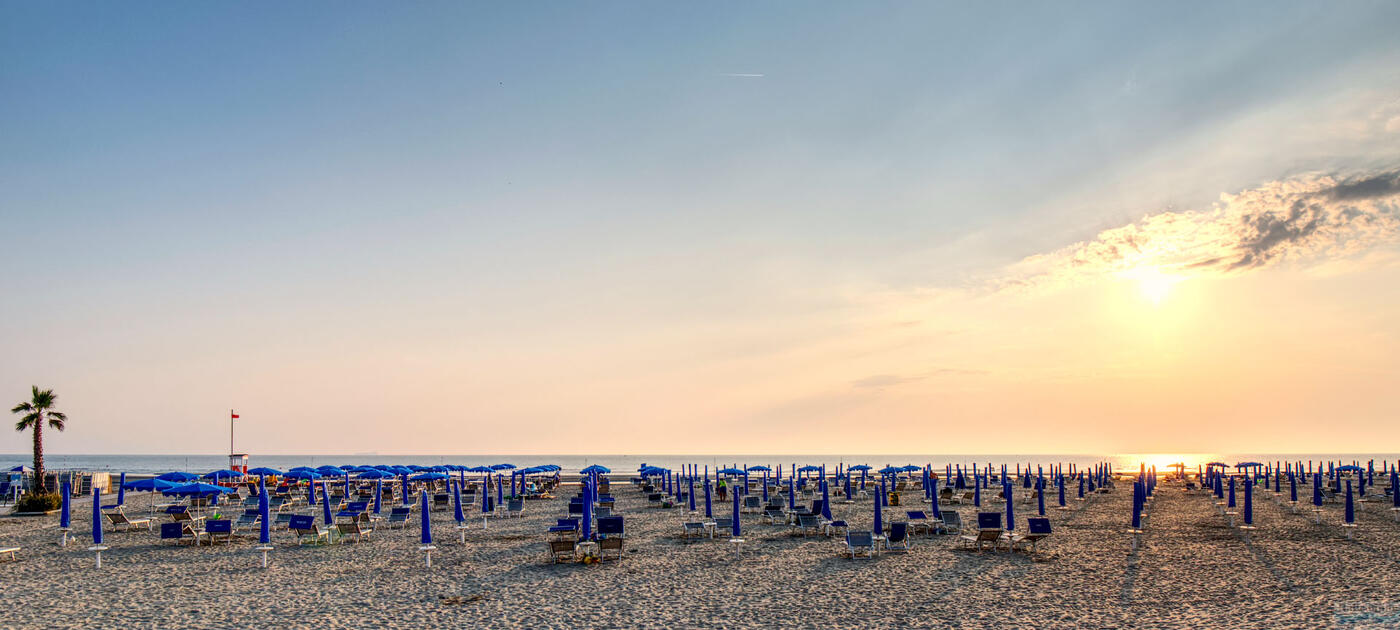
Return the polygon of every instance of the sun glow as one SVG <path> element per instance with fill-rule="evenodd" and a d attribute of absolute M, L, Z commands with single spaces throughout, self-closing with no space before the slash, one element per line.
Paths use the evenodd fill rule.
<path fill-rule="evenodd" d="M 1140 295 L 1155 306 L 1161 304 L 1170 294 L 1174 285 L 1184 280 L 1186 277 L 1164 273 L 1156 268 L 1142 268 L 1121 274 L 1121 277 L 1137 282 Z"/>

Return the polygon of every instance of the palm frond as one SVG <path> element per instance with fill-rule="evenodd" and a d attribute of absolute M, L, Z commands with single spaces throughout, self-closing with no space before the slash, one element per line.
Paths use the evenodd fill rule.
<path fill-rule="evenodd" d="M 33 406 L 29 402 L 25 402 L 18 405 L 11 409 L 11 413 L 20 413 L 29 412 L 34 410 Z"/>

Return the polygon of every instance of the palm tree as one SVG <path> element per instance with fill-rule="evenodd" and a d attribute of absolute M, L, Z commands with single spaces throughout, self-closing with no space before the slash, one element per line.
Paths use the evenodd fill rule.
<path fill-rule="evenodd" d="M 45 423 L 51 428 L 61 431 L 65 429 L 66 414 L 52 409 L 56 401 L 56 396 L 51 389 L 42 391 L 33 385 L 31 400 L 19 404 L 12 409 L 12 413 L 25 414 L 16 424 L 16 431 L 33 430 L 33 457 L 34 479 L 32 492 L 36 494 L 44 494 L 43 477 L 44 476 L 42 430 Z"/>

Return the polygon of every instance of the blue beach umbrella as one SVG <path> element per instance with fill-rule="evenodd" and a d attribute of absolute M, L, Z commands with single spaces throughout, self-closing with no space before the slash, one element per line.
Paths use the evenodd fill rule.
<path fill-rule="evenodd" d="M 333 518 L 328 495 L 328 490 L 324 480 L 320 482 L 322 497 L 322 508 L 324 521 L 327 526 L 333 525 Z"/>
<path fill-rule="evenodd" d="M 489 489 L 486 486 L 485 482 L 483 482 L 481 494 L 481 505 L 480 509 L 483 517 L 492 511 L 491 508 L 491 501 Z"/>
<path fill-rule="evenodd" d="M 583 484 L 583 511 L 581 533 L 580 540 L 584 541 L 591 540 L 592 536 L 593 504 L 593 496 L 594 489 L 590 480 L 585 480 Z"/>
<path fill-rule="evenodd" d="M 227 479 L 238 478 L 244 476 L 241 472 L 225 469 L 220 469 L 204 474 L 201 478 L 208 479 L 212 479 L 218 481 Z"/>
<path fill-rule="evenodd" d="M 1078 499 L 1084 499 L 1085 495 L 1085 478 L 1082 472 L 1079 476 L 1078 491 Z"/>
<path fill-rule="evenodd" d="M 1014 531 L 1015 527 L 1014 513 L 1013 508 L 1014 502 L 1013 498 L 1014 488 L 1009 482 L 1005 487 L 1006 505 L 1006 527 L 1007 531 Z"/>
<path fill-rule="evenodd" d="M 1296 475 L 1293 471 L 1289 471 L 1288 476 L 1290 483 L 1290 501 L 1295 504 L 1298 502 L 1297 492 Z"/>
<path fill-rule="evenodd" d="M 740 502 L 737 498 L 732 501 L 732 538 L 739 538 L 741 535 Z"/>
<path fill-rule="evenodd" d="M 688 484 L 688 492 L 689 512 L 695 512 L 696 510 L 695 487 L 693 474 L 687 476 Z M 765 488 L 765 496 L 766 494 L 766 486 Z"/>
<path fill-rule="evenodd" d="M 123 487 L 128 490 L 137 491 L 158 491 L 163 492 L 182 484 L 162 480 L 155 478 L 149 478 L 126 483 Z"/>
<path fill-rule="evenodd" d="M 874 498 L 873 505 L 873 530 L 875 535 L 882 535 L 883 531 L 883 519 L 882 512 L 884 497 L 884 493 L 879 491 Z"/>
<path fill-rule="evenodd" d="M 974 506 L 980 508 L 982 504 L 981 497 L 981 483 L 974 483 Z M 1006 489 L 1007 485 L 1003 482 L 1003 488 Z"/>
<path fill-rule="evenodd" d="M 375 514 L 381 514 L 381 507 L 383 483 L 383 477 L 376 479 L 376 487 L 374 495 L 373 512 Z"/>
<path fill-rule="evenodd" d="M 402 505 L 409 505 L 411 501 L 409 494 L 409 482 L 408 473 L 400 473 L 401 487 L 401 492 L 402 496 L 401 499 Z"/>
<path fill-rule="evenodd" d="M 282 471 L 273 468 L 265 467 L 258 467 L 248 471 L 248 474 L 263 476 L 273 475 L 278 476 L 283 474 Z"/>
<path fill-rule="evenodd" d="M 1134 482 L 1133 490 L 1132 519 L 1132 530 L 1141 530 L 1141 520 L 1143 504 L 1143 494 L 1140 482 Z"/>
<path fill-rule="evenodd" d="M 1037 502 L 1038 516 L 1045 516 L 1045 503 L 1044 498 L 1045 482 L 1043 477 L 1039 477 L 1036 482 L 1038 486 L 1037 491 Z"/>
<path fill-rule="evenodd" d="M 821 513 L 823 518 L 828 521 L 833 520 L 830 505 L 829 493 L 827 481 L 824 476 L 821 481 L 821 485 L 823 504 Z"/>
<path fill-rule="evenodd" d="M 466 520 L 462 505 L 461 492 L 460 485 L 454 483 L 453 486 L 454 512 L 454 520 L 460 524 L 464 524 Z"/>
<path fill-rule="evenodd" d="M 158 476 L 155 478 L 165 481 L 183 483 L 197 480 L 200 477 L 191 473 L 183 472 L 170 472 Z"/>
<path fill-rule="evenodd" d="M 1345 510 L 1345 522 L 1352 525 L 1355 521 L 1355 515 L 1352 490 L 1352 484 L 1351 480 L 1347 480 L 1345 485 L 1346 489 Z"/>
<path fill-rule="evenodd" d="M 1313 505 L 1320 508 L 1323 503 L 1323 499 L 1321 489 L 1321 473 L 1314 473 L 1313 496 Z"/>
<path fill-rule="evenodd" d="M 851 476 L 848 468 L 844 476 L 844 485 L 845 501 L 852 501 L 852 491 Z"/>
<path fill-rule="evenodd" d="M 93 547 L 101 546 L 103 542 L 103 533 L 101 515 L 101 489 L 94 485 L 93 492 L 92 532 Z M 99 567 L 100 565 L 100 554 L 99 557 Z"/>
<path fill-rule="evenodd" d="M 795 478 L 790 476 L 789 481 L 788 496 L 789 510 L 795 510 L 796 505 L 795 496 L 796 483 Z"/>
<path fill-rule="evenodd" d="M 1236 507 L 1236 479 L 1234 476 L 1230 476 L 1229 481 L 1228 492 L 1227 507 L 1232 508 Z"/>
<path fill-rule="evenodd" d="M 65 532 L 65 542 L 66 540 L 66 531 L 71 528 L 71 490 L 69 482 L 64 481 L 61 486 L 61 499 L 60 526 Z"/>
<path fill-rule="evenodd" d="M 705 512 L 706 518 L 713 518 L 712 507 L 711 482 L 707 473 L 703 483 L 705 499 Z"/>
<path fill-rule="evenodd" d="M 1245 484 L 1244 511 L 1244 525 L 1252 525 L 1253 521 L 1252 504 L 1252 499 L 1254 484 L 1252 483 Z"/>
<path fill-rule="evenodd" d="M 118 493 L 116 506 L 124 506 L 124 500 L 126 472 L 122 472 L 119 477 L 118 488 Z"/>
<path fill-rule="evenodd" d="M 1058 479 L 1058 504 L 1060 508 L 1066 507 L 1065 486 L 1065 479 L 1062 473 Z"/>
<path fill-rule="evenodd" d="M 259 543 L 263 545 L 270 545 L 270 506 L 264 480 L 259 479 L 259 514 L 260 518 L 259 539 Z"/>
<path fill-rule="evenodd" d="M 420 529 L 420 544 L 426 547 L 432 545 L 432 535 L 429 508 L 428 492 L 422 492 L 420 510 L 421 514 Z"/>

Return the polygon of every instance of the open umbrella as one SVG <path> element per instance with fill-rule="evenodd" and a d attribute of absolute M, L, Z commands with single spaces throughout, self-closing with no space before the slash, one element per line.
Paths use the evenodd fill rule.
<path fill-rule="evenodd" d="M 262 476 L 266 476 L 270 475 L 275 476 L 279 476 L 284 473 L 280 470 L 268 467 L 259 467 L 248 470 L 248 474 Z"/>
<path fill-rule="evenodd" d="M 243 477 L 243 473 L 234 470 L 220 469 L 204 474 L 201 478 L 208 479 L 219 480 L 237 478 Z"/>
<path fill-rule="evenodd" d="M 123 488 L 127 490 L 140 491 L 158 491 L 162 492 L 178 486 L 182 484 L 180 484 L 155 478 L 137 480 L 124 484 Z"/>
<path fill-rule="evenodd" d="M 197 480 L 200 477 L 191 473 L 183 472 L 170 472 L 158 476 L 157 479 L 164 481 L 176 482 L 183 483 Z"/>

